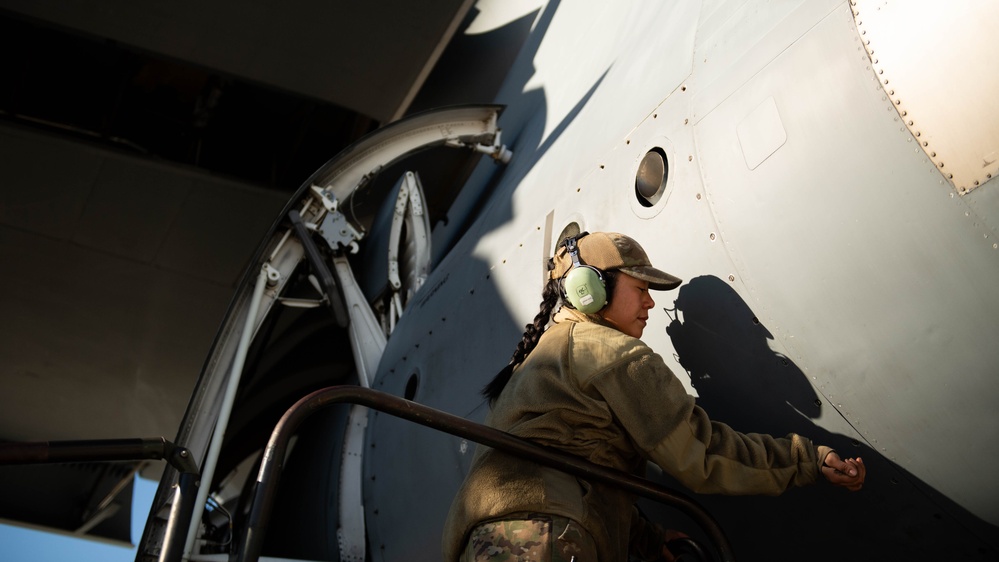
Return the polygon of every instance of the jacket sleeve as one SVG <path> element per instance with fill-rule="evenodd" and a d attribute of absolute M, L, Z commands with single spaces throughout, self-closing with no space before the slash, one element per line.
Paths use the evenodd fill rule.
<path fill-rule="evenodd" d="M 593 374 L 588 382 L 601 396 L 630 437 L 639 452 L 695 492 L 705 493 L 777 495 L 789 488 L 813 483 L 820 473 L 821 462 L 830 449 L 825 447 L 817 448 L 806 438 L 792 433 L 782 438 L 756 433 L 742 434 L 721 423 L 712 422 L 658 355 L 653 353 L 637 339 L 630 349 L 619 355 L 616 362 Z"/>

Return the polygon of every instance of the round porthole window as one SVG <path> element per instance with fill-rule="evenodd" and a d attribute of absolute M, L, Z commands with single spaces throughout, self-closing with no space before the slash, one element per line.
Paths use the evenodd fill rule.
<path fill-rule="evenodd" d="M 405 399 L 412 401 L 415 399 L 418 390 L 419 384 L 419 380 L 418 373 L 413 373 L 408 380 L 406 386 L 404 393 Z"/>
<path fill-rule="evenodd" d="M 662 199 L 667 190 L 669 166 L 665 151 L 659 147 L 654 147 L 646 153 L 640 162 L 636 173 L 635 186 L 636 195 L 640 204 L 644 207 L 653 207 Z"/>

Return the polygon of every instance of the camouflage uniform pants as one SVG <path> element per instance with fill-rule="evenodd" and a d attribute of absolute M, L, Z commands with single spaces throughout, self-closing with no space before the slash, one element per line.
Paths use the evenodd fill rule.
<path fill-rule="evenodd" d="M 597 562 L 595 545 L 590 535 L 575 522 L 565 517 L 532 514 L 523 519 L 511 519 L 487 522 L 479 525 L 471 531 L 461 562 Z"/>

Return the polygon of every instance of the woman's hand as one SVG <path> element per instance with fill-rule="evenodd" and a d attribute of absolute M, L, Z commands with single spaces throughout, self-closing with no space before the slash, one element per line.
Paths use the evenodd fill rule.
<path fill-rule="evenodd" d="M 853 459 L 842 460 L 836 452 L 830 452 L 824 460 L 821 470 L 824 477 L 831 483 L 835 485 L 844 487 L 851 491 L 857 491 L 861 489 L 866 476 L 866 467 L 860 457 Z"/>

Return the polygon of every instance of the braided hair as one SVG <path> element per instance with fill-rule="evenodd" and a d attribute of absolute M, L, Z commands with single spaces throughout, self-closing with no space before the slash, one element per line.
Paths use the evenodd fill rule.
<path fill-rule="evenodd" d="M 509 381 L 515 368 L 524 361 L 537 345 L 556 308 L 563 296 L 562 279 L 550 279 L 544 286 L 540 308 L 532 324 L 528 324 L 521 340 L 518 344 L 510 361 L 482 390 L 482 394 L 489 399 L 490 405 L 494 404 Z M 618 271 L 604 271 L 604 279 L 608 296 L 612 294 Z"/>

